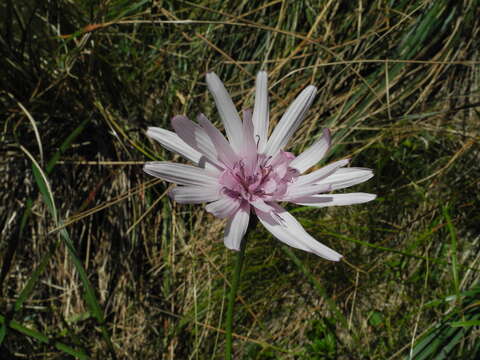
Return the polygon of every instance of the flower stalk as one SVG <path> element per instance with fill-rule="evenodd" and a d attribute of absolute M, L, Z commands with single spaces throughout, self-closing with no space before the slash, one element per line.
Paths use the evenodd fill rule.
<path fill-rule="evenodd" d="M 235 300 L 236 299 L 241 277 L 241 273 L 243 265 L 246 246 L 248 236 L 255 228 L 258 222 L 257 217 L 251 217 L 247 231 L 241 242 L 240 248 L 236 255 L 235 265 L 232 276 L 230 292 L 228 298 L 227 310 L 226 319 L 226 336 L 225 359 L 230 360 L 232 359 L 233 347 L 233 312 L 234 308 Z"/>

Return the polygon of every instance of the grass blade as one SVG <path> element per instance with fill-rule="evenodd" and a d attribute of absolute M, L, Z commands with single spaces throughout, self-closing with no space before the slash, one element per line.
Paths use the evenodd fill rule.
<path fill-rule="evenodd" d="M 75 349 L 70 346 L 59 341 L 55 341 L 48 338 L 49 337 L 36 330 L 29 328 L 14 320 L 7 321 L 7 320 L 4 316 L 0 315 L 0 322 L 2 326 L 1 330 L 8 327 L 34 339 L 46 344 L 52 344 L 56 348 L 68 354 L 73 356 L 78 359 L 85 360 L 89 359 L 88 355 L 83 350 L 79 349 Z"/>

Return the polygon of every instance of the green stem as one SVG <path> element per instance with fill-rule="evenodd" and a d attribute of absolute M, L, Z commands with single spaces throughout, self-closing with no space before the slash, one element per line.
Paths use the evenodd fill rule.
<path fill-rule="evenodd" d="M 258 221 L 256 217 L 252 216 L 246 233 L 241 242 L 240 249 L 237 254 L 234 271 L 233 272 L 233 278 L 231 283 L 231 287 L 228 300 L 226 319 L 226 336 L 225 359 L 228 360 L 232 360 L 233 331 L 233 310 L 238 288 L 240 282 L 241 270 L 243 265 L 246 246 L 247 238 L 248 234 L 254 229 Z"/>
<path fill-rule="evenodd" d="M 228 300 L 228 304 L 226 318 L 226 339 L 225 360 L 232 360 L 232 352 L 233 338 L 232 334 L 233 322 L 233 310 L 239 283 L 240 281 L 241 269 L 243 264 L 246 245 L 246 240 L 245 236 L 241 243 L 240 251 L 237 254 L 235 266 L 233 274 L 233 278 L 229 295 Z"/>

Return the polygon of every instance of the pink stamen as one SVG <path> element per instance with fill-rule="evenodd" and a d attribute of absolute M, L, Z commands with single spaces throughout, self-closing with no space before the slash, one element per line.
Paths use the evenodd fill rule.
<path fill-rule="evenodd" d="M 260 153 L 256 155 L 255 164 L 250 164 L 248 167 L 244 164 L 248 163 L 247 159 L 242 159 L 236 162 L 231 169 L 225 170 L 222 176 L 223 193 L 228 196 L 236 199 L 241 198 L 250 202 L 260 199 L 266 201 L 271 201 L 281 197 L 285 192 L 287 187 L 284 185 L 290 183 L 296 179 L 298 172 L 292 168 L 288 168 L 288 165 L 294 158 L 285 152 L 275 157 L 276 160 L 272 162 L 273 156 L 266 157 Z M 287 166 L 287 171 L 284 170 Z"/>

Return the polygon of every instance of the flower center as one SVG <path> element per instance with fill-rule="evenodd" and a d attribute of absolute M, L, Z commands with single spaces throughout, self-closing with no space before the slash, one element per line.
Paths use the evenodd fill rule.
<path fill-rule="evenodd" d="M 278 199 L 286 193 L 289 184 L 299 175 L 297 170 L 288 166 L 294 157 L 292 153 L 281 152 L 274 157 L 268 157 L 262 154 L 257 155 L 256 159 L 243 159 L 236 162 L 233 167 L 225 170 L 220 178 L 220 182 L 223 186 L 222 190 L 224 194 L 232 198 L 239 199 L 243 199 L 250 202 L 260 199 L 266 201 L 270 201 Z"/>

